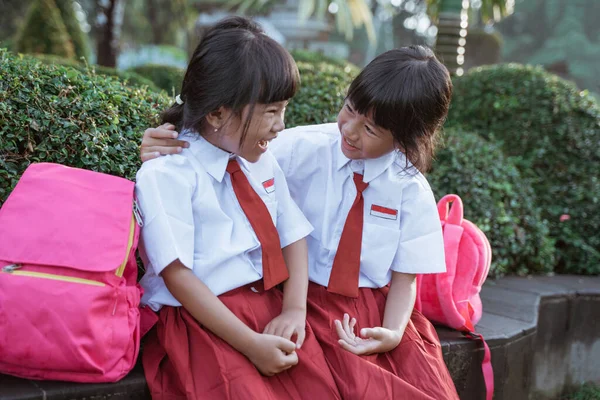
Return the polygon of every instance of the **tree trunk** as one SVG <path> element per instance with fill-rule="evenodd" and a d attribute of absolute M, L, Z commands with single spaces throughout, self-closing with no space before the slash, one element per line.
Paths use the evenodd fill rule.
<path fill-rule="evenodd" d="M 152 32 L 152 43 L 156 45 L 163 44 L 164 40 L 164 32 L 166 27 L 164 27 L 159 19 L 158 13 L 161 11 L 159 9 L 160 5 L 154 0 L 146 0 L 147 6 L 147 16 Z"/>
<path fill-rule="evenodd" d="M 98 40 L 97 47 L 97 63 L 103 66 L 116 67 L 120 34 L 123 17 L 123 11 L 124 3 L 120 0 L 101 0 L 97 2 L 97 22 L 98 26 L 97 35 Z"/>

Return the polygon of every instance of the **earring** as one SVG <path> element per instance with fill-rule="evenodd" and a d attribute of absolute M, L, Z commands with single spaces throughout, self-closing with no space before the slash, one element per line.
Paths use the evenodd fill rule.
<path fill-rule="evenodd" d="M 218 130 L 218 128 L 216 128 L 215 127 L 214 132 L 217 132 Z"/>

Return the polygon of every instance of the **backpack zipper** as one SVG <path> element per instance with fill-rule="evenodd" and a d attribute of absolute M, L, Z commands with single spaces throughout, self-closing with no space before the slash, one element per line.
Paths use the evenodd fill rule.
<path fill-rule="evenodd" d="M 18 264 L 9 264 L 11 265 L 3 266 L 1 272 L 3 273 L 12 275 L 23 276 L 46 279 L 69 282 L 74 283 L 105 287 L 104 283 L 97 281 L 81 278 L 66 276 L 39 272 L 18 270 L 22 268 L 22 265 Z"/>
<path fill-rule="evenodd" d="M 122 277 L 132 248 L 135 236 L 135 229 L 136 221 L 140 228 L 144 224 L 140 222 L 142 217 L 138 216 L 139 210 L 137 210 L 137 202 L 134 202 L 133 214 L 131 219 L 130 226 L 130 230 L 127 248 L 124 260 L 118 269 L 116 270 L 115 275 L 119 277 Z"/>

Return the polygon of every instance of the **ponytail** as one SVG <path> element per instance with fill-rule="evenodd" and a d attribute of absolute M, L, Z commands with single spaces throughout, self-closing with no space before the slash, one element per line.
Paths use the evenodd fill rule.
<path fill-rule="evenodd" d="M 169 123 L 175 126 L 176 131 L 180 132 L 183 130 L 184 110 L 185 104 L 173 103 L 169 108 L 165 110 L 160 114 L 161 124 Z"/>

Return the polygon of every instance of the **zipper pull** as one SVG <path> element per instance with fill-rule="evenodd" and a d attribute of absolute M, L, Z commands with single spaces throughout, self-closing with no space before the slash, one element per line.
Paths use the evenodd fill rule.
<path fill-rule="evenodd" d="M 137 223 L 140 227 L 143 227 L 143 216 L 139 207 L 137 200 L 134 200 L 133 205 L 133 213 Z"/>
<path fill-rule="evenodd" d="M 17 264 L 11 264 L 3 267 L 2 268 L 2 272 L 9 273 L 11 273 L 20 268 L 21 268 L 21 265 Z"/>

